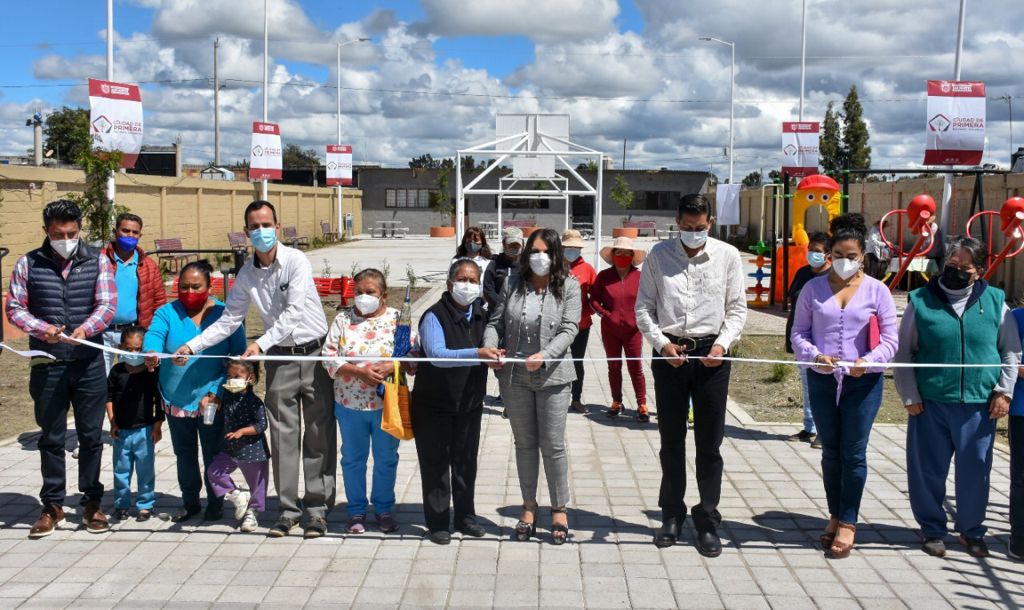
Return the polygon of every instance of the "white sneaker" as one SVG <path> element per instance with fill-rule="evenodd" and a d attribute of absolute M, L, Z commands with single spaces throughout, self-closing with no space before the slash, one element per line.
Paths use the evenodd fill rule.
<path fill-rule="evenodd" d="M 240 531 L 245 532 L 255 532 L 258 527 L 257 514 L 255 510 L 251 509 L 245 510 L 243 519 L 239 527 Z"/>
<path fill-rule="evenodd" d="M 234 517 L 236 521 L 240 520 L 245 516 L 251 496 L 249 492 L 241 490 L 237 488 L 225 495 L 225 499 L 234 505 Z"/>

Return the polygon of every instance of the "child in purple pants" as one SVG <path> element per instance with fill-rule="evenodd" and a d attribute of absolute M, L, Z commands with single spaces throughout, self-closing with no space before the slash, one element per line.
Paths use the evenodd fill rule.
<path fill-rule="evenodd" d="M 265 509 L 269 464 L 269 452 L 264 434 L 268 424 L 264 403 L 254 394 L 252 389 L 257 380 L 257 366 L 251 362 L 235 359 L 228 362 L 226 382 L 223 387 L 226 391 L 221 407 L 224 413 L 225 440 L 222 451 L 215 456 L 209 466 L 208 475 L 210 485 L 218 497 L 223 497 L 235 506 L 235 518 L 240 521 L 239 530 L 245 532 L 253 532 L 258 528 L 257 514 Z M 249 492 L 238 489 L 230 475 L 236 469 L 240 470 L 249 488 Z"/>

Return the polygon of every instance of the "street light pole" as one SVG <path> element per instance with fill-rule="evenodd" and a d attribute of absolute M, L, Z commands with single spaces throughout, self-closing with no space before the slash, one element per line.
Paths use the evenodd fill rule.
<path fill-rule="evenodd" d="M 1009 145 L 1012 165 L 1012 157 L 1014 153 L 1013 140 L 1013 126 L 1012 103 L 1012 96 L 1008 95 L 1004 95 L 996 99 L 1007 101 L 1009 113 Z"/>
<path fill-rule="evenodd" d="M 728 148 L 729 158 L 729 184 L 734 184 L 734 119 L 735 87 L 735 43 L 712 37 L 701 37 L 700 41 L 713 42 L 727 45 L 731 48 L 730 109 L 729 136 L 729 144 Z"/>
<path fill-rule="evenodd" d="M 336 101 L 337 105 L 336 114 L 336 144 L 341 145 L 342 141 L 341 114 L 341 51 L 342 47 L 362 42 L 368 41 L 368 38 L 358 38 L 340 42 L 337 45 L 337 53 L 336 76 L 337 85 L 336 90 Z M 343 206 L 344 186 L 340 184 L 337 186 L 338 192 L 338 217 L 339 225 L 338 236 L 343 235 Z"/>
<path fill-rule="evenodd" d="M 214 165 L 219 168 L 221 164 L 220 157 L 220 135 L 219 90 L 218 58 L 219 38 L 215 38 L 214 45 L 213 59 L 214 63 L 213 68 L 214 90 L 214 136 L 215 140 L 214 145 Z"/>
<path fill-rule="evenodd" d="M 804 112 L 805 83 L 806 61 L 806 0 L 802 0 L 801 36 L 801 58 L 800 83 L 799 116 L 798 120 L 802 123 Z"/>
<path fill-rule="evenodd" d="M 953 173 L 945 173 L 944 177 L 943 192 L 940 214 L 940 229 L 944 240 L 950 236 L 949 231 L 951 222 L 950 213 L 950 206 L 953 194 L 954 178 Z M 961 77 L 961 61 L 965 26 L 966 8 L 966 0 L 960 0 L 959 14 L 954 66 L 954 80 L 959 81 Z"/>
<path fill-rule="evenodd" d="M 114 77 L 113 32 L 113 0 L 107 0 L 106 65 L 106 81 L 113 81 Z M 106 183 L 106 195 L 111 207 L 112 213 L 115 205 L 116 189 L 116 169 L 108 177 Z"/>

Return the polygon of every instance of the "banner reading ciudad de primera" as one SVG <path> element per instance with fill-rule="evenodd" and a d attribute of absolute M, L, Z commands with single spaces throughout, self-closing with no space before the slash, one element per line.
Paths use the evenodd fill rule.
<path fill-rule="evenodd" d="M 249 180 L 282 180 L 282 150 L 279 124 L 267 123 L 255 121 L 252 128 L 251 151 L 249 175 Z"/>
<path fill-rule="evenodd" d="M 925 165 L 977 165 L 981 163 L 984 150 L 986 112 L 986 92 L 984 82 L 960 81 L 934 81 L 927 81 L 927 111 Z"/>
<path fill-rule="evenodd" d="M 349 145 L 327 145 L 326 153 L 326 171 L 327 185 L 332 186 L 350 186 L 352 183 L 352 147 Z"/>
<path fill-rule="evenodd" d="M 782 137 L 783 157 L 782 172 L 788 172 L 790 177 L 804 177 L 818 173 L 819 153 L 819 122 L 783 122 Z"/>
<path fill-rule="evenodd" d="M 121 151 L 123 155 L 121 166 L 127 168 L 134 167 L 142 144 L 143 134 L 143 111 L 140 90 L 137 85 L 93 79 L 89 79 L 90 121 L 90 132 L 94 150 Z"/>

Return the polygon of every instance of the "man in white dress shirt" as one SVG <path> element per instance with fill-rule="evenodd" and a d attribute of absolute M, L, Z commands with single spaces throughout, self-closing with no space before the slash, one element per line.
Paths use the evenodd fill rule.
<path fill-rule="evenodd" d="M 279 518 L 267 533 L 271 537 L 283 537 L 298 524 L 303 510 L 308 514 L 304 537 L 315 538 L 327 533 L 326 514 L 334 506 L 337 444 L 333 406 L 332 382 L 319 362 L 300 360 L 266 361 L 266 404 L 269 422 L 274 483 L 279 497 Z M 266 332 L 248 347 L 243 358 L 262 354 L 296 356 L 319 355 L 328 329 L 326 317 L 313 280 L 311 265 L 304 254 L 277 241 L 278 222 L 275 208 L 268 201 L 256 200 L 247 206 L 243 218 L 256 254 L 242 268 L 228 297 L 223 315 L 200 335 L 178 350 L 183 355 L 196 354 L 226 338 L 243 323 L 251 305 L 256 305 Z M 300 462 L 305 480 L 305 493 L 300 504 L 298 494 Z"/>
<path fill-rule="evenodd" d="M 659 498 L 664 524 L 653 540 L 658 547 L 672 546 L 678 538 L 687 514 L 684 498 L 686 487 L 685 442 L 690 399 L 693 403 L 693 429 L 696 448 L 696 475 L 700 501 L 691 508 L 699 552 L 711 558 L 721 554 L 721 543 L 716 531 L 722 519 L 718 509 L 724 463 L 720 451 L 724 433 L 730 363 L 720 360 L 739 339 L 746 317 L 745 281 L 738 249 L 708 236 L 713 223 L 710 202 L 699 193 L 682 196 L 676 217 L 681 239 L 659 243 L 652 248 L 642 269 L 636 308 L 637 325 L 656 353 L 652 362 L 661 450 L 662 479 Z"/>

